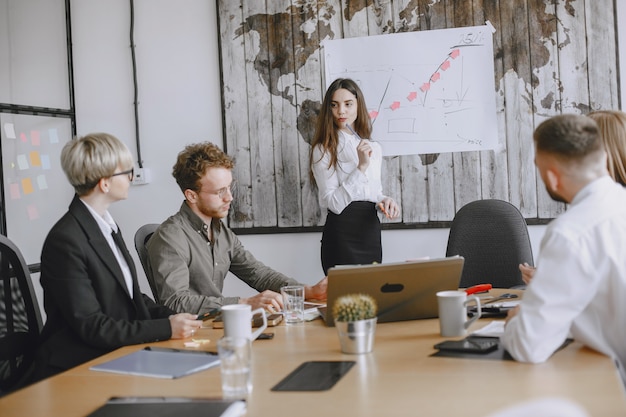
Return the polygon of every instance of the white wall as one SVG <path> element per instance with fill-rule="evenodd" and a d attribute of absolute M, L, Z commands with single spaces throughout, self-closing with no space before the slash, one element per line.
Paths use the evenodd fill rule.
<path fill-rule="evenodd" d="M 128 246 L 133 247 L 134 232 L 145 223 L 160 222 L 178 210 L 183 197 L 170 174 L 177 153 L 188 143 L 207 140 L 222 144 L 222 120 L 216 7 L 214 2 L 203 0 L 187 0 L 175 2 L 167 0 L 135 0 L 135 38 L 138 72 L 141 149 L 144 166 L 151 170 L 152 180 L 150 184 L 132 187 L 128 200 L 115 204 L 110 210 L 124 232 Z M 73 0 L 71 4 L 75 89 L 78 135 L 101 130 L 110 132 L 126 142 L 132 151 L 136 151 L 134 134 L 132 77 L 129 41 L 129 0 Z M 243 243 L 259 259 L 278 270 L 307 283 L 314 283 L 322 277 L 319 255 L 321 233 L 287 233 L 281 234 L 240 236 Z M 425 256 L 444 257 L 448 233 L 448 228 L 383 231 L 384 261 L 390 262 Z M 251 294 L 250 290 L 231 277 L 224 288 L 227 294 Z M 535 255 L 545 227 L 537 226 L 530 229 Z M 150 295 L 148 284 L 140 269 L 142 289 Z"/>

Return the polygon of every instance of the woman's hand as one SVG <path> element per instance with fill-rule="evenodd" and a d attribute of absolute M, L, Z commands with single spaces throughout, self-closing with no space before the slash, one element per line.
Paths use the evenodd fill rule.
<path fill-rule="evenodd" d="M 202 325 L 202 320 L 197 320 L 197 316 L 192 314 L 186 313 L 180 313 L 173 315 L 169 316 L 169 319 L 172 333 L 171 338 L 174 339 L 181 339 L 186 338 L 193 337 L 197 329 L 199 329 Z"/>
<path fill-rule="evenodd" d="M 536 268 L 535 268 L 531 266 L 527 263 L 522 263 L 524 264 L 519 264 L 519 269 L 522 275 L 522 279 L 524 283 L 528 285 L 532 279 L 534 275 Z"/>
<path fill-rule="evenodd" d="M 364 173 L 367 169 L 369 165 L 371 156 L 373 151 L 369 140 L 365 139 L 361 139 L 361 140 L 357 146 L 357 152 L 359 161 L 357 167 L 360 171 Z"/>
<path fill-rule="evenodd" d="M 398 217 L 400 213 L 399 207 L 395 201 L 395 200 L 389 197 L 385 197 L 379 204 L 378 202 L 378 207 L 385 216 L 389 219 L 393 219 Z"/>

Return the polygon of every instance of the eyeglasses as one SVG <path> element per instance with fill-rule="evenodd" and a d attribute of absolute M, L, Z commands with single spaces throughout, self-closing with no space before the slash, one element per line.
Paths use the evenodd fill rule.
<path fill-rule="evenodd" d="M 233 196 L 234 191 L 235 187 L 235 183 L 233 182 L 230 186 L 224 187 L 218 190 L 214 191 L 208 191 L 200 190 L 197 192 L 204 192 L 212 195 L 216 195 L 218 198 L 223 199 L 228 195 Z"/>
<path fill-rule="evenodd" d="M 131 181 L 132 181 L 134 177 L 134 167 L 129 170 L 128 170 L 121 172 L 112 174 L 111 177 L 116 176 L 123 175 L 127 175 L 130 182 Z"/>

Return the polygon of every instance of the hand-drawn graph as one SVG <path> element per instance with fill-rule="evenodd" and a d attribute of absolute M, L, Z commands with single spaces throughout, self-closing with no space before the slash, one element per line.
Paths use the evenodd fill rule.
<path fill-rule="evenodd" d="M 385 155 L 399 155 L 469 151 L 494 149 L 498 143 L 494 82 L 492 25 L 382 35 L 324 41 L 325 77 L 327 86 L 336 78 L 351 78 L 357 81 L 364 93 L 373 126 L 372 139 L 380 141 Z"/>

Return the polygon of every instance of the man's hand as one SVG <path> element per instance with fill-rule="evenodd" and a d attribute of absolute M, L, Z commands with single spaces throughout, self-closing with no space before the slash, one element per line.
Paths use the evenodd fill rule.
<path fill-rule="evenodd" d="M 192 314 L 186 313 L 181 313 L 169 316 L 172 334 L 171 339 L 181 339 L 191 337 L 195 334 L 196 330 L 202 326 L 202 320 L 196 320 L 197 316 Z"/>
<path fill-rule="evenodd" d="M 282 311 L 283 307 L 283 302 L 281 294 L 270 290 L 266 290 L 256 295 L 248 298 L 240 298 L 239 304 L 249 304 L 253 310 L 258 308 L 262 308 L 270 312 L 275 312 Z"/>
<path fill-rule="evenodd" d="M 325 277 L 313 286 L 305 286 L 305 299 L 310 300 L 327 300 L 327 277 Z"/>

